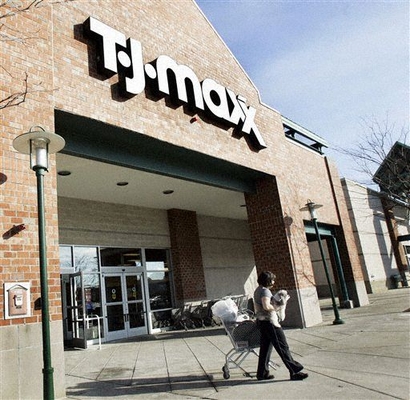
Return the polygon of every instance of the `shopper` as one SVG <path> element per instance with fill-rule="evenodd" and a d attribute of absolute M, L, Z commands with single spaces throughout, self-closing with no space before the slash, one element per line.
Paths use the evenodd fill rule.
<path fill-rule="evenodd" d="M 302 372 L 303 366 L 298 362 L 293 359 L 283 330 L 280 324 L 272 323 L 276 319 L 272 317 L 272 313 L 276 313 L 275 307 L 271 303 L 272 297 L 271 288 L 272 288 L 276 277 L 272 272 L 267 271 L 260 274 L 257 281 L 259 285 L 254 292 L 254 305 L 257 321 L 261 334 L 260 348 L 257 373 L 257 380 L 267 380 L 275 378 L 269 371 L 269 364 L 272 347 L 273 346 L 289 371 L 291 380 L 302 380 L 308 377 L 307 373 Z"/>

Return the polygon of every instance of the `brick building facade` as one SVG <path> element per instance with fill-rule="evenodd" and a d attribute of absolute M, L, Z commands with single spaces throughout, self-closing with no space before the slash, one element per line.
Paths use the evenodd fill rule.
<path fill-rule="evenodd" d="M 42 2 L 24 12 L 11 13 L 7 20 L 8 33 L 22 40 L 0 40 L 2 63 L 1 99 L 14 99 L 1 111 L 0 184 L 0 224 L 3 234 L 0 246 L 0 330 L 1 398 L 41 398 L 41 316 L 38 304 L 40 294 L 37 223 L 36 180 L 27 156 L 14 151 L 13 139 L 37 124 L 64 137 L 67 146 L 58 154 L 50 156 L 50 167 L 45 179 L 46 227 L 51 335 L 56 397 L 64 397 L 63 345 L 67 332 L 73 337 L 72 316 L 67 315 L 67 306 L 79 301 L 93 303 L 92 312 L 102 318 L 104 340 L 153 332 L 154 309 L 169 309 L 185 302 L 253 292 L 257 273 L 268 268 L 278 275 L 277 285 L 291 292 L 287 325 L 305 327 L 322 322 L 307 238 L 309 216 L 300 210 L 309 199 L 321 204 L 320 227 L 329 228 L 336 238 L 350 297 L 357 307 L 367 303 L 366 290 L 337 170 L 320 150 L 324 140 L 283 118 L 279 112 L 263 104 L 252 82 L 193 1 L 141 0 L 137 2 L 88 1 Z M 5 283 L 30 282 L 29 315 L 8 319 L 5 311 Z M 121 291 L 133 293 L 133 298 L 118 304 Z M 13 235 L 7 234 L 13 226 L 24 224 L 25 229 Z M 296 139 L 299 134 L 313 142 L 309 145 Z M 117 319 L 118 306 L 125 316 Z"/>

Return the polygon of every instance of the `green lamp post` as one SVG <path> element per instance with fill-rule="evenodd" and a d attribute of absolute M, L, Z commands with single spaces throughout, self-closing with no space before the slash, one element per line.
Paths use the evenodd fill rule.
<path fill-rule="evenodd" d="M 309 211 L 311 218 L 312 223 L 313 223 L 320 250 L 322 260 L 324 267 L 326 277 L 330 292 L 332 301 L 332 305 L 335 317 L 333 324 L 344 324 L 344 321 L 340 317 L 338 309 L 336 303 L 331 281 L 324 251 L 318 226 L 317 221 L 317 216 L 316 209 L 323 206 L 319 204 L 316 204 L 309 199 L 307 203 L 300 211 Z"/>
<path fill-rule="evenodd" d="M 49 318 L 48 284 L 47 275 L 47 255 L 45 225 L 44 194 L 44 174 L 48 169 L 48 155 L 59 151 L 64 147 L 65 143 L 64 139 L 57 134 L 45 131 L 41 126 L 34 126 L 27 132 L 15 138 L 13 142 L 13 146 L 19 153 L 30 154 L 30 168 L 35 171 L 37 180 L 38 223 L 39 253 L 40 275 L 41 299 L 42 327 L 43 357 L 43 398 L 46 400 L 54 399 L 54 392 L 53 371 L 51 360 L 50 333 Z"/>

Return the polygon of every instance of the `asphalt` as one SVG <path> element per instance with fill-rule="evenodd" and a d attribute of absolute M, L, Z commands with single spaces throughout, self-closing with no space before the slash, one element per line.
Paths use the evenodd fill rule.
<path fill-rule="evenodd" d="M 234 347 L 223 329 L 217 328 L 165 333 L 121 342 L 103 344 L 100 350 L 97 345 L 84 350 L 65 351 L 66 389 L 67 399 L 196 399 L 244 399 L 248 400 L 269 398 L 284 399 L 410 399 L 410 288 L 400 288 L 381 294 L 369 294 L 370 305 L 363 307 L 339 310 L 345 324 L 333 326 L 334 314 L 330 302 L 321 302 L 323 323 L 314 327 L 302 329 L 287 329 L 286 334 L 293 356 L 304 365 L 310 377 L 303 381 L 290 381 L 288 371 L 274 351 L 271 358 L 280 365 L 273 373 L 276 378 L 270 381 L 258 381 L 255 377 L 257 356 L 251 353 L 245 358 L 239 368 L 230 368 L 230 379 L 224 379 L 222 371 L 226 354 Z"/>

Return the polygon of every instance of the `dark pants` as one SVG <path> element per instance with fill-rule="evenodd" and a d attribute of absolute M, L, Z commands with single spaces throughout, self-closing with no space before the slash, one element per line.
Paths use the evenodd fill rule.
<path fill-rule="evenodd" d="M 303 366 L 298 362 L 294 360 L 289 349 L 285 335 L 282 328 L 275 327 L 270 321 L 258 321 L 258 325 L 261 332 L 261 338 L 257 373 L 257 377 L 262 377 L 269 372 L 268 364 L 271 356 L 272 346 L 273 346 L 287 368 L 291 375 L 302 370 Z"/>

